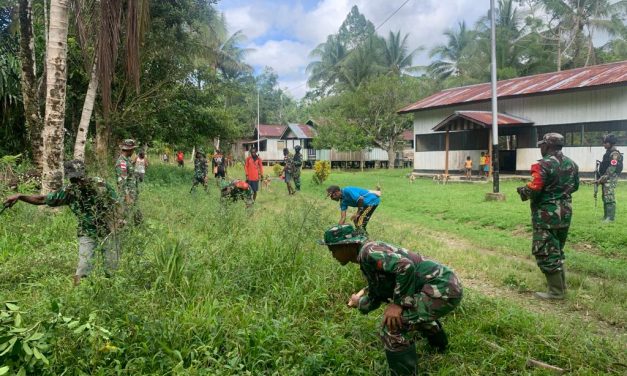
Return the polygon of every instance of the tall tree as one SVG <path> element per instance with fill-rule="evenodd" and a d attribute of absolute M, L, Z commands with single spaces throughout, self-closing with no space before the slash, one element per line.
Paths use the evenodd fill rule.
<path fill-rule="evenodd" d="M 361 13 L 356 5 L 354 5 L 341 25 L 337 34 L 339 40 L 347 49 L 351 50 L 359 46 L 369 38 L 375 35 L 375 29 L 374 24 L 370 21 Z"/>
<path fill-rule="evenodd" d="M 26 127 L 31 147 L 31 152 L 34 164 L 41 170 L 43 166 L 42 154 L 43 150 L 42 132 L 43 126 L 43 120 L 41 112 L 38 91 L 38 83 L 36 71 L 35 48 L 33 25 L 32 0 L 19 0 L 20 45 L 21 75 L 22 99 L 26 122 Z"/>
<path fill-rule="evenodd" d="M 475 36 L 474 32 L 468 29 L 464 21 L 458 24 L 457 29 L 447 29 L 444 33 L 447 39 L 446 44 L 439 45 L 433 48 L 430 52 L 430 58 L 436 57 L 437 59 L 429 65 L 429 70 L 433 75 L 442 80 L 450 76 L 463 76 L 467 73 L 464 70 L 465 63 L 468 58 L 468 48 L 473 41 Z"/>
<path fill-rule="evenodd" d="M 332 92 L 334 87 L 342 78 L 342 65 L 348 54 L 348 50 L 338 36 L 334 35 L 329 35 L 324 43 L 319 44 L 309 55 L 312 58 L 320 58 L 308 64 L 306 71 L 309 75 L 308 82 L 309 87 L 316 89 L 322 96 L 328 92 Z"/>
<path fill-rule="evenodd" d="M 384 64 L 388 71 L 394 74 L 399 75 L 406 72 L 416 70 L 416 67 L 412 65 L 413 58 L 416 54 L 424 49 L 424 47 L 419 47 L 410 51 L 407 42 L 410 34 L 405 34 L 401 39 L 401 31 L 394 32 L 390 31 L 386 40 L 385 38 L 382 44 L 383 50 Z"/>
<path fill-rule="evenodd" d="M 67 45 L 69 5 L 69 0 L 51 0 L 50 7 L 50 22 L 49 39 L 47 45 L 47 86 L 45 120 L 43 132 L 43 161 L 42 184 L 42 193 L 47 193 L 59 189 L 63 181 L 63 151 L 67 69 Z"/>

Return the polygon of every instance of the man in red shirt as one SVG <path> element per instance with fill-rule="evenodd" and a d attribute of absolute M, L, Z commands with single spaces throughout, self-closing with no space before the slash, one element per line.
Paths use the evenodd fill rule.
<path fill-rule="evenodd" d="M 177 162 L 179 167 L 184 167 L 184 154 L 180 149 L 177 154 Z"/>
<path fill-rule="evenodd" d="M 244 167 L 246 176 L 246 180 L 253 192 L 253 201 L 255 201 L 257 196 L 257 192 L 259 189 L 259 181 L 263 175 L 263 166 L 261 158 L 257 155 L 257 151 L 254 147 L 250 151 L 250 156 L 247 157 Z"/>

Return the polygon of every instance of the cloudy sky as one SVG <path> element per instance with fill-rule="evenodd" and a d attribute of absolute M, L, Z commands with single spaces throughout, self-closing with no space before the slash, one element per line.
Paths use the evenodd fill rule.
<path fill-rule="evenodd" d="M 288 90 L 293 97 L 300 98 L 307 92 L 305 68 L 310 61 L 309 54 L 315 46 L 324 41 L 328 35 L 336 32 L 353 5 L 358 5 L 359 9 L 377 28 L 397 9 L 407 0 L 221 0 L 218 4 L 218 8 L 225 13 L 231 33 L 241 29 L 248 39 L 244 47 L 255 49 L 247 56 L 247 62 L 258 72 L 265 66 L 270 66 L 278 73 L 281 87 Z M 423 45 L 427 50 L 416 56 L 414 64 L 426 64 L 428 60 L 427 52 L 431 47 L 444 41 L 443 30 L 455 26 L 459 21 L 465 20 L 470 27 L 489 10 L 489 0 L 409 0 L 398 13 L 381 26 L 377 33 L 385 36 L 391 30 L 409 34 L 409 47 L 413 49 Z"/>

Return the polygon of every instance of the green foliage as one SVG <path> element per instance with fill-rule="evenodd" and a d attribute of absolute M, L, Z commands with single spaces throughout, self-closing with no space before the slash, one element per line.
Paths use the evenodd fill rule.
<path fill-rule="evenodd" d="M 331 172 L 331 168 L 330 161 L 320 160 L 315 162 L 313 170 L 312 180 L 316 185 L 320 185 L 324 183 L 329 177 Z"/>
<path fill-rule="evenodd" d="M 283 170 L 283 166 L 277 163 L 276 163 L 272 165 L 272 170 L 275 176 L 278 177 L 280 176 Z"/>

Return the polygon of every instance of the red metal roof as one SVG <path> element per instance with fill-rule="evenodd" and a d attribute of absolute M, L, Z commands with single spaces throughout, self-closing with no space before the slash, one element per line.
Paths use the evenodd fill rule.
<path fill-rule="evenodd" d="M 281 125 L 274 125 L 260 124 L 259 127 L 259 137 L 272 138 L 280 138 L 286 130 L 287 126 Z"/>
<path fill-rule="evenodd" d="M 627 84 L 627 61 L 612 63 L 556 72 L 516 78 L 497 82 L 497 92 L 498 98 L 506 98 L 538 94 L 546 94 L 556 92 L 607 85 Z M 407 113 L 460 104 L 487 101 L 491 99 L 491 83 L 480 84 L 444 90 L 405 107 L 399 110 L 398 113 Z"/>
<path fill-rule="evenodd" d="M 286 132 L 292 131 L 293 136 L 299 139 L 311 139 L 315 137 L 317 133 L 313 127 L 307 124 L 303 124 L 289 123 Z"/>
<path fill-rule="evenodd" d="M 432 130 L 436 131 L 453 130 L 464 130 L 476 128 L 478 124 L 484 128 L 491 128 L 492 124 L 492 113 L 488 111 L 456 111 L 438 124 Z M 497 122 L 498 126 L 529 125 L 533 124 L 533 122 L 526 119 L 502 113 L 497 113 Z"/>

